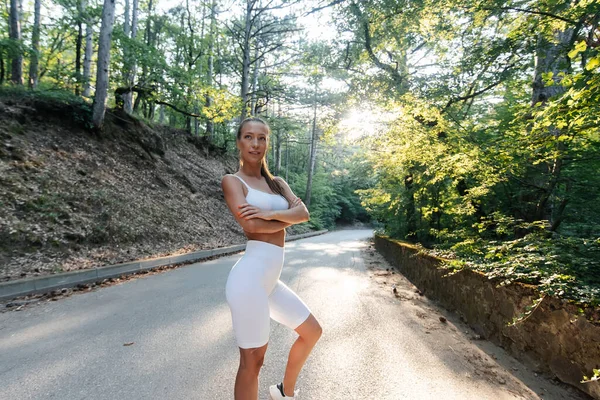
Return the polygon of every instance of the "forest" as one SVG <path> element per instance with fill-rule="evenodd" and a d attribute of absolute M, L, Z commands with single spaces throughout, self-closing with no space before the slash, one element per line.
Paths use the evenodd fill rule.
<path fill-rule="evenodd" d="M 330 228 L 340 224 L 372 221 L 382 233 L 421 245 L 424 251 L 446 257 L 451 269 L 476 269 L 505 284 L 516 281 L 538 285 L 541 295 L 554 295 L 587 307 L 600 305 L 600 3 L 593 0 L 565 1 L 535 0 L 325 0 L 43 0 L 9 0 L 0 5 L 0 96 L 36 96 L 77 105 L 86 111 L 88 128 L 101 134 L 106 113 L 121 110 L 151 125 L 164 124 L 201 137 L 226 151 L 235 153 L 234 126 L 246 116 L 259 116 L 269 121 L 272 129 L 269 165 L 274 174 L 283 176 L 308 205 L 314 228 Z"/>

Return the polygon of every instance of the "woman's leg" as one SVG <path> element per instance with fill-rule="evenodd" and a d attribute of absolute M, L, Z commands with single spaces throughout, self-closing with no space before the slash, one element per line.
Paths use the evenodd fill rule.
<path fill-rule="evenodd" d="M 322 328 L 314 316 L 310 314 L 306 321 L 295 329 L 299 336 L 291 348 L 289 355 L 283 382 L 284 392 L 286 396 L 293 397 L 297 378 L 303 366 L 315 344 L 319 339 L 322 333 Z"/>
<path fill-rule="evenodd" d="M 258 400 L 258 376 L 263 363 L 267 345 L 263 346 L 258 348 L 244 349 L 240 348 L 240 363 L 235 383 L 234 396 L 235 400 Z"/>
<path fill-rule="evenodd" d="M 290 351 L 283 382 L 284 392 L 286 396 L 293 397 L 297 378 L 302 368 L 312 349 L 322 334 L 322 328 L 310 311 L 307 305 L 288 287 L 279 280 L 274 289 L 269 296 L 270 317 L 278 322 L 296 331 L 300 335 L 292 346 Z M 271 386 L 270 391 L 281 391 L 275 386 Z M 275 393 L 274 398 L 279 398 Z"/>

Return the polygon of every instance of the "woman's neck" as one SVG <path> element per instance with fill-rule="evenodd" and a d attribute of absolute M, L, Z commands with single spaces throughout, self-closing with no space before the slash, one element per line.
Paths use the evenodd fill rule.
<path fill-rule="evenodd" d="M 261 171 L 261 164 L 253 165 L 247 164 L 249 163 L 244 163 L 244 164 L 240 169 L 239 171 L 241 172 L 245 175 L 250 177 L 254 177 L 258 179 L 262 176 Z"/>

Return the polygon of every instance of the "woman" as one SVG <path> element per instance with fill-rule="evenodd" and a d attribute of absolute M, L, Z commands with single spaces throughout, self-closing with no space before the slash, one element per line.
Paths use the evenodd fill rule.
<path fill-rule="evenodd" d="M 232 268 L 226 286 L 226 297 L 231 310 L 234 333 L 240 350 L 240 364 L 236 378 L 234 394 L 236 400 L 258 400 L 258 377 L 267 347 L 271 318 L 295 330 L 299 336 L 291 348 L 282 383 L 270 387 L 271 399 L 294 399 L 296 381 L 300 371 L 308 356 L 321 335 L 321 327 L 309 309 L 295 293 L 279 280 L 284 258 L 285 227 L 309 220 L 309 213 L 302 201 L 296 197 L 283 179 L 273 176 L 268 170 L 265 158 L 269 143 L 270 129 L 266 122 L 258 118 L 248 118 L 241 123 L 238 129 L 236 142 L 240 156 L 240 169 L 236 174 L 223 176 L 222 187 L 228 207 L 248 238 L 245 254 Z"/>

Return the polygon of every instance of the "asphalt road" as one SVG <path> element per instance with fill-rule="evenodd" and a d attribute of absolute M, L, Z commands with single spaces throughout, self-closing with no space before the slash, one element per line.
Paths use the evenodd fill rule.
<path fill-rule="evenodd" d="M 231 399 L 238 358 L 224 288 L 228 272 L 240 255 L 230 256 L 124 282 L 117 285 L 26 308 L 21 311 L 0 314 L 0 399 L 211 399 Z M 324 327 L 324 334 L 307 363 L 299 379 L 300 399 L 312 400 L 379 399 L 572 399 L 580 396 L 531 372 L 488 342 L 472 340 L 472 333 L 453 316 L 416 294 L 408 281 L 397 275 L 387 277 L 381 261 L 365 261 L 367 240 L 372 234 L 371 230 L 346 230 L 288 243 L 282 279 L 304 299 Z M 272 321 L 270 342 L 261 376 L 260 400 L 268 399 L 267 386 L 281 380 L 288 350 L 296 334 Z M 393 296 L 389 287 L 393 277 L 399 286 L 401 297 Z M 379 271 L 368 269 L 367 264 L 378 264 Z M 449 318 L 445 325 L 438 320 L 441 314 Z"/>

